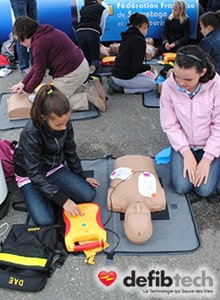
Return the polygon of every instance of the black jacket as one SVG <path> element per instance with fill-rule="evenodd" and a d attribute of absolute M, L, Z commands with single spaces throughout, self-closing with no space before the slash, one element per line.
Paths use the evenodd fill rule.
<path fill-rule="evenodd" d="M 102 14 L 105 9 L 105 7 L 95 1 L 91 1 L 91 2 L 83 6 L 80 11 L 80 22 L 77 24 L 76 29 L 77 30 L 82 28 L 86 28 L 93 29 L 98 31 L 101 36 L 102 32 L 100 25 L 101 18 Z"/>
<path fill-rule="evenodd" d="M 130 27 L 126 31 L 121 33 L 121 37 L 122 39 L 119 50 L 119 54 L 117 55 L 114 67 L 112 69 L 112 75 L 118 78 L 123 79 L 130 79 L 134 77 L 139 73 L 146 72 L 144 71 L 150 70 L 150 65 L 144 64 L 144 60 L 146 53 L 146 43 L 144 37 L 138 29 L 134 27 Z"/>
<path fill-rule="evenodd" d="M 190 36 L 190 21 L 188 17 L 183 23 L 180 23 L 180 20 L 176 18 L 170 20 L 167 18 L 164 25 L 162 33 L 162 43 L 163 45 L 167 43 L 167 42 L 171 43 L 175 42 L 176 46 L 177 47 L 185 45 L 188 43 Z"/>
<path fill-rule="evenodd" d="M 67 124 L 65 131 L 53 131 L 46 126 L 35 126 L 31 120 L 29 120 L 21 133 L 19 142 L 14 153 L 15 173 L 20 176 L 29 178 L 34 186 L 39 190 L 49 199 L 55 202 L 62 207 L 63 205 L 69 197 L 57 188 L 58 187 L 50 182 L 46 176 L 46 173 L 52 169 L 57 167 L 61 164 L 66 164 L 72 172 L 83 176 L 83 172 L 80 160 L 76 152 L 76 146 L 74 140 L 74 134 L 72 125 L 70 120 Z"/>

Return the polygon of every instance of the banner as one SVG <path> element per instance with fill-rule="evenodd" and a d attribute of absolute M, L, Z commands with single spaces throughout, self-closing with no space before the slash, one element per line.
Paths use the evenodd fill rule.
<path fill-rule="evenodd" d="M 149 1 L 143 0 L 132 0 L 128 1 L 124 0 L 119 1 L 113 0 L 106 0 L 106 2 L 109 6 L 110 13 L 107 19 L 105 32 L 101 41 L 119 41 L 121 32 L 127 30 L 127 23 L 131 14 L 138 12 L 144 14 L 148 17 L 150 24 L 147 37 L 148 36 L 158 40 L 161 36 L 161 32 L 166 18 L 171 13 L 174 0 L 167 0 L 163 1 L 159 0 L 153 0 Z M 84 0 L 37 0 L 39 22 L 53 25 L 53 26 L 62 30 L 68 34 L 72 38 L 73 36 L 73 30 L 72 25 L 75 25 L 78 19 L 80 9 L 84 3 Z M 0 44 L 6 40 L 7 40 L 12 27 L 12 20 L 11 9 L 9 0 L 1 0 L 0 21 Z M 191 26 L 190 36 L 192 40 L 196 38 L 199 10 L 199 0 L 185 0 L 187 10 L 187 14 L 190 18 Z"/>

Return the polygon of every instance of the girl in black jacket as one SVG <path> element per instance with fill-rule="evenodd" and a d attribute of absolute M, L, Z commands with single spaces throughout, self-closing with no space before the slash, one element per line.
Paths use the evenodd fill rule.
<path fill-rule="evenodd" d="M 96 179 L 84 176 L 80 160 L 76 152 L 76 146 L 74 140 L 74 134 L 72 124 L 70 120 L 71 111 L 68 99 L 53 85 L 43 85 L 37 94 L 31 110 L 31 120 L 28 121 L 21 133 L 18 146 L 15 150 L 14 158 L 16 178 L 17 184 L 21 191 L 30 216 L 36 225 L 47 225 L 55 223 L 54 203 L 65 210 L 70 215 L 77 215 L 81 214 L 77 204 L 83 202 L 89 202 L 93 200 L 96 194 L 95 188 L 100 184 Z"/>
<path fill-rule="evenodd" d="M 108 91 L 109 94 L 113 94 L 114 92 L 135 93 L 142 93 L 150 91 L 156 89 L 156 84 L 153 78 L 153 74 L 154 70 L 152 66 L 144 63 L 146 52 L 146 44 L 145 37 L 147 33 L 149 25 L 148 19 L 145 15 L 137 13 L 133 13 L 130 17 L 128 25 L 129 27 L 126 31 L 121 33 L 122 40 L 119 49 L 119 53 L 116 58 L 115 64 L 112 69 L 112 76 L 107 81 L 109 86 Z M 146 72 L 151 71 L 153 72 Z"/>

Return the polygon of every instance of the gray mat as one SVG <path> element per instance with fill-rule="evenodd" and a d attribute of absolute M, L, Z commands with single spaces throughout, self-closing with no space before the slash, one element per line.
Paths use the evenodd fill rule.
<path fill-rule="evenodd" d="M 104 66 L 100 65 L 96 70 L 94 74 L 95 75 L 110 76 L 111 74 L 112 66 Z"/>
<path fill-rule="evenodd" d="M 157 96 L 155 91 L 149 91 L 151 92 L 147 92 L 142 94 L 143 100 L 143 104 L 145 107 L 158 108 L 159 108 L 160 104 L 159 103 L 160 99 Z"/>
<path fill-rule="evenodd" d="M 7 103 L 6 99 L 11 95 L 8 93 L 3 93 L 2 95 L 1 93 L 0 104 L 0 130 L 5 130 L 19 128 L 23 128 L 25 125 L 28 119 L 10 120 L 8 119 L 7 114 Z M 88 111 L 81 111 L 75 112 L 71 114 L 71 120 L 73 121 L 89 119 L 94 118 L 99 116 L 99 112 L 91 103 Z"/>
<path fill-rule="evenodd" d="M 146 62 L 147 64 L 154 65 L 160 65 L 159 61 L 161 60 L 158 58 L 154 58 L 150 60 L 147 60 Z"/>
<path fill-rule="evenodd" d="M 144 245 L 136 245 L 128 241 L 124 233 L 123 224 L 123 220 L 120 219 L 120 213 L 111 212 L 106 209 L 106 198 L 110 173 L 111 173 L 115 159 L 110 158 L 106 159 L 84 160 L 82 162 L 84 170 L 94 171 L 94 177 L 100 181 L 100 186 L 97 190 L 97 195 L 95 201 L 100 204 L 102 211 L 102 220 L 104 225 L 107 221 L 105 228 L 111 231 L 107 230 L 109 247 L 105 250 L 109 253 L 124 255 L 138 255 L 161 254 L 180 254 L 184 252 L 190 252 L 199 248 L 200 244 L 200 238 L 197 227 L 190 204 L 185 196 L 177 194 L 173 191 L 169 183 L 169 165 L 156 165 L 157 172 L 165 189 L 167 202 L 168 218 L 161 216 L 153 217 L 154 213 L 152 214 L 153 226 L 153 235 Z"/>

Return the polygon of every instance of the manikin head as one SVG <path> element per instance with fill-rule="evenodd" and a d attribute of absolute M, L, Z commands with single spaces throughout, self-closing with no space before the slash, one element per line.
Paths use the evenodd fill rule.
<path fill-rule="evenodd" d="M 142 201 L 137 199 L 138 200 L 133 201 L 128 207 L 125 212 L 124 226 L 124 230 L 127 237 L 130 241 L 136 244 L 141 244 L 149 239 L 152 235 L 153 231 L 151 217 L 151 213 L 148 207 L 145 202 Z"/>

